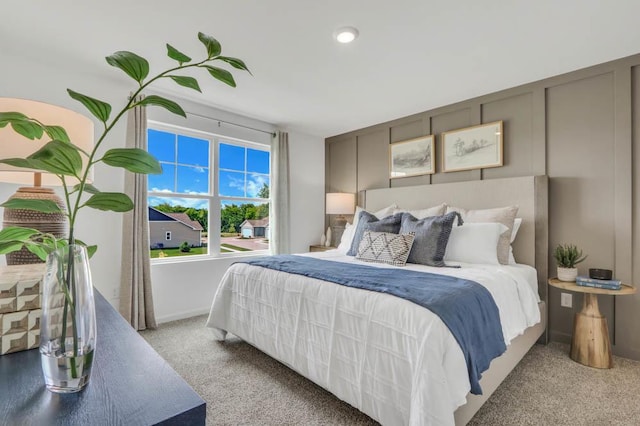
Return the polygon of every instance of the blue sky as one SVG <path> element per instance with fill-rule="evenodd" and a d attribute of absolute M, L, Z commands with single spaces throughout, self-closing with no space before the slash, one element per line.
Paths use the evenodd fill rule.
<path fill-rule="evenodd" d="M 159 160 L 163 169 L 162 175 L 148 175 L 149 191 L 158 192 L 195 194 L 209 194 L 209 174 L 212 169 L 209 160 L 210 142 L 206 140 L 157 130 L 148 129 L 148 151 Z M 219 196 L 255 198 L 265 182 L 269 186 L 270 152 L 234 145 L 220 141 L 219 146 Z M 199 208 L 206 207 L 206 201 L 175 197 L 169 200 L 150 196 L 150 205 L 160 202 L 169 202 L 175 205 L 191 206 Z"/>

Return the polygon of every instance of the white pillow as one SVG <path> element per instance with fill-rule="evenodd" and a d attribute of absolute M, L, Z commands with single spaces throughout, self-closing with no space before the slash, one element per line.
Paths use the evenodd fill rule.
<path fill-rule="evenodd" d="M 444 260 L 449 261 L 482 264 L 500 264 L 498 260 L 497 251 L 498 242 L 501 234 L 508 230 L 508 227 L 500 223 L 466 223 L 461 226 L 454 226 L 451 232 L 445 253 Z"/>
<path fill-rule="evenodd" d="M 341 240 L 337 248 L 340 251 L 345 253 L 350 250 L 351 245 L 355 232 L 355 226 L 350 223 L 346 223 L 344 231 L 342 235 Z"/>
<path fill-rule="evenodd" d="M 444 203 L 433 207 L 422 209 L 411 210 L 401 209 L 394 209 L 393 214 L 400 213 L 408 212 L 416 218 L 419 219 L 423 219 L 427 217 L 437 216 L 441 216 L 445 213 L 447 205 Z"/>

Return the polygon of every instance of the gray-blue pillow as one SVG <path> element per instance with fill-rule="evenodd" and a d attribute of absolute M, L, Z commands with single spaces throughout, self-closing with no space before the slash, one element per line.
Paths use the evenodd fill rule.
<path fill-rule="evenodd" d="M 398 213 L 394 215 L 386 217 L 380 220 L 375 216 L 363 210 L 360 214 L 357 227 L 355 231 L 351 246 L 346 255 L 355 256 L 357 252 L 365 231 L 384 232 L 398 234 L 399 232 L 403 213 Z"/>
<path fill-rule="evenodd" d="M 430 266 L 441 267 L 446 266 L 443 260 L 445 254 L 446 248 L 454 221 L 458 217 L 459 226 L 462 222 L 459 214 L 453 212 L 442 216 L 435 216 L 422 219 L 418 219 L 409 213 L 404 213 L 401 220 L 400 234 L 415 232 L 414 242 L 407 261 L 409 263 L 422 264 Z"/>

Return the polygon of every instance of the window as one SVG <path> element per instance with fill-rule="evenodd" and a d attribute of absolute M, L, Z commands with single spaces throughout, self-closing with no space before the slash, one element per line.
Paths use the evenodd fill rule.
<path fill-rule="evenodd" d="M 160 161 L 163 171 L 160 175 L 148 175 L 150 241 L 152 258 L 161 257 L 200 255 L 216 256 L 231 253 L 269 249 L 270 161 L 269 146 L 153 123 L 149 123 L 148 136 L 148 151 Z"/>

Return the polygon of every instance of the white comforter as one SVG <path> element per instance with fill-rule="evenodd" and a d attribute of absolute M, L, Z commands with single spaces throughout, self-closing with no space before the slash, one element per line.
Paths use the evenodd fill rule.
<path fill-rule="evenodd" d="M 457 342 L 440 318 L 428 310 L 411 302 L 386 294 L 356 289 L 319 280 L 244 264 L 234 264 L 226 273 L 214 298 L 207 326 L 213 328 L 216 339 L 223 340 L 227 332 L 235 334 L 385 425 L 454 425 L 454 411 L 465 403 L 470 387 L 465 360 Z M 488 289 L 498 306 L 506 344 L 540 320 L 534 268 L 526 266 L 465 265 L 461 268 L 433 268 L 420 265 L 407 264 L 405 268 L 461 277 L 478 282 Z M 310 254 L 333 261 L 364 263 L 336 251 Z M 389 268 L 393 266 L 365 263 L 370 266 Z"/>

